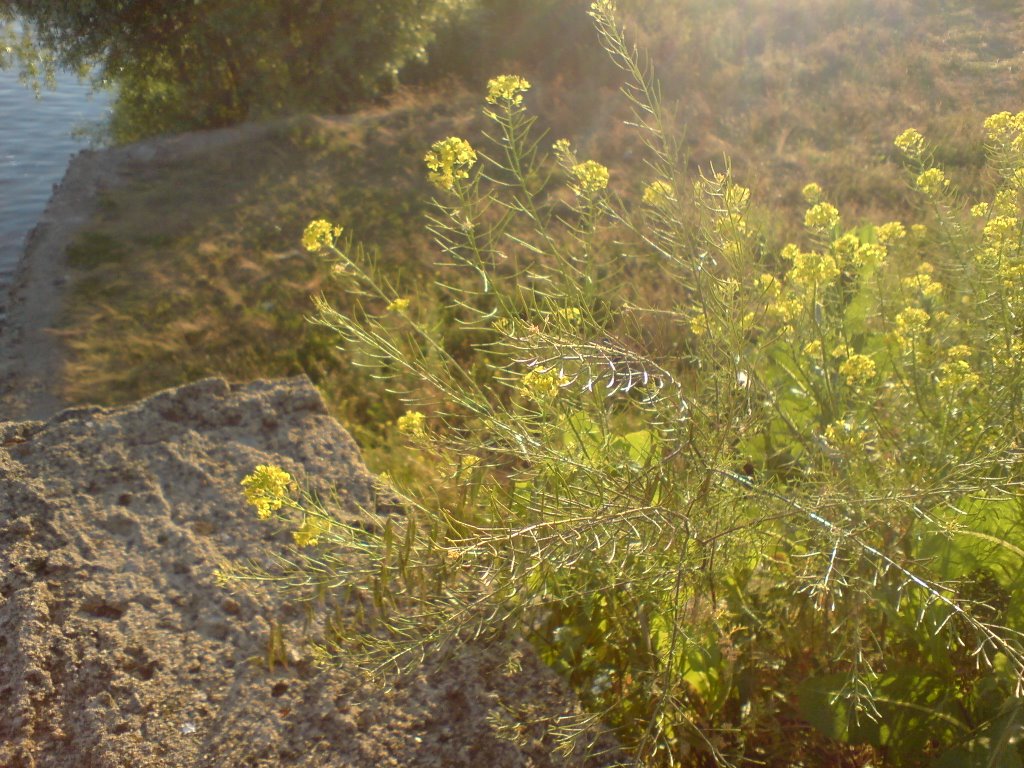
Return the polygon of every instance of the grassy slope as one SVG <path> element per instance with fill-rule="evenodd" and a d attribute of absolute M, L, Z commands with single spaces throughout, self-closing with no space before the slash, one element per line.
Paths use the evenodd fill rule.
<path fill-rule="evenodd" d="M 474 110 L 467 103 L 408 100 L 349 118 L 296 117 L 276 123 L 269 133 L 244 138 L 228 148 L 179 159 L 104 195 L 100 214 L 72 248 L 73 294 L 66 315 L 66 339 L 71 355 L 63 392 L 72 402 L 122 403 L 160 388 L 216 373 L 239 379 L 307 372 L 336 397 L 340 409 L 361 412 L 367 407 L 330 339 L 307 322 L 311 294 L 332 293 L 329 266 L 300 248 L 302 228 L 315 216 L 343 222 L 356 238 L 381 248 L 395 270 L 422 273 L 421 256 L 429 251 L 420 224 L 431 193 L 420 172 L 423 136 L 445 131 Z"/>
<path fill-rule="evenodd" d="M 345 119 L 294 118 L 277 124 L 271 135 L 165 167 L 105 196 L 102 213 L 72 249 L 73 293 L 67 316 L 70 361 L 63 393 L 73 402 L 119 403 L 167 386 L 218 372 L 239 379 L 308 371 L 349 425 L 375 431 L 395 410 L 345 363 L 329 338 L 305 321 L 311 295 L 324 289 L 336 304 L 350 299 L 332 295 L 328 267 L 299 249 L 299 235 L 310 218 L 323 217 L 345 224 L 358 239 L 379 247 L 386 267 L 412 281 L 427 274 L 433 254 L 421 223 L 431 192 L 423 179 L 422 154 L 433 140 L 455 133 L 479 143 L 479 99 L 450 89 L 413 97 Z M 906 217 L 905 180 L 891 149 L 892 136 L 911 124 L 942 142 L 946 153 L 939 158 L 967 188 L 978 182 L 980 122 L 990 112 L 1024 107 L 1019 78 L 1023 62 L 1020 13 L 985 4 L 865 0 L 792 0 L 782 12 L 774 0 L 735 0 L 725 5 L 707 0 L 690 4 L 658 3 L 640 27 L 663 31 L 641 33 L 665 79 L 667 96 L 679 97 L 693 161 L 704 166 L 729 154 L 741 182 L 751 185 L 777 240 L 792 236 L 802 214 L 799 188 L 814 179 L 843 206 L 848 220 Z M 586 71 L 542 81 L 543 55 L 523 66 L 536 85 L 530 103 L 557 135 L 570 135 L 588 155 L 610 164 L 617 179 L 643 177 L 636 136 L 621 125 L 621 100 L 598 74 L 588 81 Z"/>

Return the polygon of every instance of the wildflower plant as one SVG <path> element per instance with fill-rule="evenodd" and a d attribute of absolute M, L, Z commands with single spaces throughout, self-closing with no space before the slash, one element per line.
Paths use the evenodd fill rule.
<path fill-rule="evenodd" d="M 318 299 L 318 322 L 334 330 L 374 376 L 384 377 L 409 408 L 395 429 L 440 469 L 429 488 L 391 485 L 406 514 L 346 524 L 306 498 L 300 549 L 276 577 L 316 595 L 344 593 L 350 608 L 330 621 L 317 658 L 357 658 L 379 672 L 404 667 L 464 643 L 522 635 L 571 683 L 593 720 L 549 724 L 567 755 L 586 748 L 589 722 L 611 727 L 639 765 L 793 765 L 828 750 L 835 762 L 873 749 L 895 765 L 1012 764 L 1024 710 L 1024 627 L 1022 450 L 1024 263 L 1020 209 L 1024 119 L 997 115 L 987 125 L 996 190 L 970 215 L 915 130 L 898 138 L 924 221 L 851 227 L 818 184 L 808 184 L 805 226 L 779 254 L 764 251 L 751 215 L 754 194 L 725 170 L 709 169 L 690 182 L 649 66 L 623 36 L 610 0 L 590 7 L 601 42 L 623 73 L 651 170 L 638 201 L 623 200 L 614 168 L 580 156 L 570 142 L 535 135 L 525 79 L 506 74 L 489 82 L 484 111 L 492 130 L 477 147 L 458 137 L 437 142 L 425 158 L 439 197 L 428 225 L 445 264 L 465 276 L 438 286 L 456 323 L 442 326 L 425 315 L 426 298 L 401 296 L 363 251 L 336 248 L 332 229 L 317 224 L 309 242 L 322 243 L 348 290 L 365 299 L 359 311 L 345 316 Z M 277 488 L 273 473 L 246 489 Z M 636 288 L 647 281 L 668 287 L 660 293 Z"/>

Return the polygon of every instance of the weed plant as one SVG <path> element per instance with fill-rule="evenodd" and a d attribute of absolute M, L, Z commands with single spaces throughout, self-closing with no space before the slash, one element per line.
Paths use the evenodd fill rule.
<path fill-rule="evenodd" d="M 523 636 L 573 685 L 588 715 L 548 725 L 566 757 L 584 754 L 595 722 L 611 729 L 641 765 L 1021 765 L 1024 612 L 1022 466 L 1024 114 L 999 113 L 985 121 L 989 196 L 970 206 L 936 162 L 936 149 L 912 128 L 895 140 L 920 204 L 920 222 L 849 226 L 819 184 L 807 184 L 804 231 L 780 252 L 767 248 L 751 212 L 751 194 L 725 166 L 690 177 L 649 66 L 618 28 L 612 0 L 597 0 L 590 9 L 604 48 L 626 75 L 625 91 L 646 150 L 645 179 L 616 180 L 599 161 L 579 156 L 569 142 L 536 134 L 524 79 L 506 74 L 489 82 L 485 111 L 492 127 L 486 150 L 455 136 L 434 143 L 425 160 L 439 197 L 429 224 L 444 269 L 462 270 L 470 279 L 439 286 L 448 302 L 439 309 L 417 292 L 400 292 L 367 253 L 322 219 L 307 228 L 304 246 L 331 255 L 334 273 L 360 301 L 345 315 L 318 301 L 318 322 L 337 333 L 356 360 L 408 402 L 396 430 L 437 469 L 433 482 L 409 486 L 385 476 L 380 483 L 400 498 L 406 514 L 345 520 L 319 501 L 297 494 L 287 474 L 262 466 L 245 483 L 258 512 L 293 529 L 295 544 L 269 572 L 245 563 L 224 566 L 224 579 L 270 579 L 323 608 L 328 631 L 313 649 L 318 660 L 357 659 L 382 674 L 409 667 L 468 642 Z M 502 726 L 512 739 L 530 713 L 511 711 Z"/>

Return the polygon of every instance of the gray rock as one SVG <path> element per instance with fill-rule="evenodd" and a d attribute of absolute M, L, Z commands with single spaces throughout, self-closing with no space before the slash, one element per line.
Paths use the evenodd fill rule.
<path fill-rule="evenodd" d="M 523 672 L 508 672 L 499 653 L 469 649 L 459 663 L 413 679 L 399 690 L 369 686 L 354 670 L 316 668 L 304 659 L 302 612 L 261 583 L 232 594 L 216 583 L 212 572 L 222 561 L 261 557 L 288 544 L 289 533 L 257 519 L 242 497 L 239 481 L 259 463 L 279 464 L 320 494 L 338 490 L 341 516 L 375 504 L 373 482 L 351 437 L 330 416 L 310 381 L 301 378 L 234 386 L 215 378 L 163 392 L 130 407 L 67 409 L 47 421 L 0 423 L 0 765 L 64 768 L 174 766 L 519 766 L 552 764 L 550 749 L 537 740 L 521 748 L 498 739 L 486 717 L 499 699 L 555 713 L 574 711 L 566 690 L 524 649 Z M 272 623 L 284 629 L 287 666 L 253 663 L 266 656 Z"/>

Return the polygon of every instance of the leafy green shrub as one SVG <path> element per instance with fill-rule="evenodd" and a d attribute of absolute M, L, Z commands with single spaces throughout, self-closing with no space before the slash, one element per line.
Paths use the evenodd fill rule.
<path fill-rule="evenodd" d="M 995 115 L 986 122 L 991 198 L 968 208 L 921 135 L 911 129 L 896 139 L 921 203 L 921 222 L 849 226 L 818 184 L 807 184 L 805 230 L 779 253 L 769 251 L 753 222 L 751 195 L 725 168 L 688 179 L 649 70 L 616 25 L 612 0 L 590 7 L 602 42 L 628 77 L 626 89 L 648 152 L 648 178 L 621 180 L 559 139 L 548 153 L 522 100 L 530 85 L 514 75 L 490 81 L 485 112 L 496 132 L 486 152 L 455 136 L 435 143 L 425 160 L 441 196 L 429 225 L 446 263 L 466 271 L 473 283 L 445 285 L 451 322 L 440 323 L 422 296 L 399 293 L 360 248 L 351 249 L 328 222 L 311 223 L 303 245 L 332 254 L 335 272 L 363 302 L 347 317 L 320 300 L 318 321 L 337 332 L 372 375 L 387 378 L 410 407 L 396 428 L 439 469 L 435 483 L 411 488 L 382 477 L 407 513 L 347 522 L 313 499 L 293 500 L 285 478 L 263 467 L 247 484 L 251 502 L 295 531 L 296 548 L 280 558 L 273 579 L 326 607 L 327 633 L 315 648 L 318 659 L 359 658 L 377 671 L 400 668 L 471 639 L 500 641 L 513 632 L 529 637 L 545 661 L 564 673 L 595 720 L 608 725 L 644 765 L 1020 765 L 1024 650 L 1022 439 L 1024 355 L 1024 113 Z M 569 755 L 586 747 L 582 722 L 551 724 Z M 224 578 L 268 578 L 259 568 L 226 566 Z"/>

